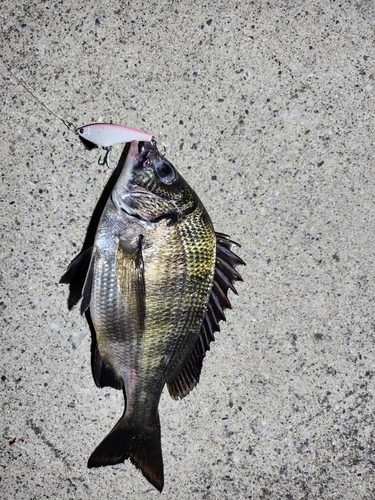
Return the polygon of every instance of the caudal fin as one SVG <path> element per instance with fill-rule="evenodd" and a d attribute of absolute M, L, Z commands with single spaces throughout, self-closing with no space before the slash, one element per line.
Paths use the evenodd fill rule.
<path fill-rule="evenodd" d="M 149 482 L 161 492 L 164 484 L 163 463 L 161 445 L 161 438 L 159 417 L 157 413 L 155 417 L 147 426 L 139 427 L 129 424 L 129 419 L 123 416 L 112 430 L 99 445 L 94 451 L 90 457 L 88 463 L 88 468 L 118 464 L 129 458 L 136 467 L 140 469 L 142 473 Z"/>

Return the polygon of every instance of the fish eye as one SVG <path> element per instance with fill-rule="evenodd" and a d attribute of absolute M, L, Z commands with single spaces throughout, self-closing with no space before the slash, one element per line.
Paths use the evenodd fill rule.
<path fill-rule="evenodd" d="M 160 181 L 166 184 L 169 184 L 173 182 L 176 176 L 176 173 L 173 167 L 169 162 L 165 160 L 160 160 L 162 161 L 155 162 L 155 171 Z"/>

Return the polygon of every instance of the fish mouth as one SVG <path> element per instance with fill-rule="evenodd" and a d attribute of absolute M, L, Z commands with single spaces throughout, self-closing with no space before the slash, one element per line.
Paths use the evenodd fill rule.
<path fill-rule="evenodd" d="M 148 142 L 138 141 L 133 140 L 131 143 L 129 154 L 131 159 L 130 163 L 127 169 L 128 171 L 126 187 L 126 191 L 133 194 L 147 194 L 150 192 L 148 190 L 140 186 L 133 181 L 131 173 L 134 168 L 138 166 L 146 166 L 149 160 L 150 156 L 154 156 L 156 150 L 157 153 L 156 142 Z"/>
<path fill-rule="evenodd" d="M 135 140 L 131 142 L 130 151 L 129 153 L 131 157 L 135 164 L 138 163 L 144 163 L 147 159 L 151 152 L 157 150 L 155 142 L 147 142 L 139 141 L 139 142 Z"/>

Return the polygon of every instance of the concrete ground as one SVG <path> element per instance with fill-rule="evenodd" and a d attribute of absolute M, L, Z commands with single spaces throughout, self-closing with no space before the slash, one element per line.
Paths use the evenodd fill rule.
<path fill-rule="evenodd" d="M 98 1 L 20 2 L 4 0 L 1 7 L 1 194 L 1 383 L 0 497 L 5 500 L 58 499 L 158 499 L 160 495 L 130 463 L 99 469 L 86 469 L 88 457 L 123 412 L 123 398 L 119 391 L 95 388 L 90 369 L 90 332 L 78 309 L 67 311 L 68 287 L 58 282 L 72 258 L 80 251 L 92 212 L 111 172 L 97 163 L 100 151 L 87 152 L 73 133 L 45 106 L 75 126 L 103 120 L 149 130 L 206 205 L 217 230 L 226 233 L 243 246 L 237 252 L 247 263 L 237 297 L 231 295 L 233 306 L 205 361 L 200 384 L 189 396 L 177 403 L 164 391 L 160 407 L 165 475 L 164 499 L 375 499 L 375 353 L 374 282 L 375 174 L 374 169 L 375 3 L 371 0 L 240 2 L 232 0 L 203 3 L 196 1 Z M 122 154 L 118 146 L 111 159 Z"/>

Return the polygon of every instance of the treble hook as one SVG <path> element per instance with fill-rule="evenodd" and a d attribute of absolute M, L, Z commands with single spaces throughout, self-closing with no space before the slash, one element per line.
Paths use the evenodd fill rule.
<path fill-rule="evenodd" d="M 114 167 L 111 167 L 109 163 L 109 160 L 112 149 L 112 146 L 108 146 L 110 147 L 103 147 L 103 148 L 106 152 L 104 157 L 102 161 L 101 157 L 99 158 L 98 163 L 101 166 L 106 166 L 111 170 L 115 170 L 116 166 L 117 168 L 117 162 Z"/>

